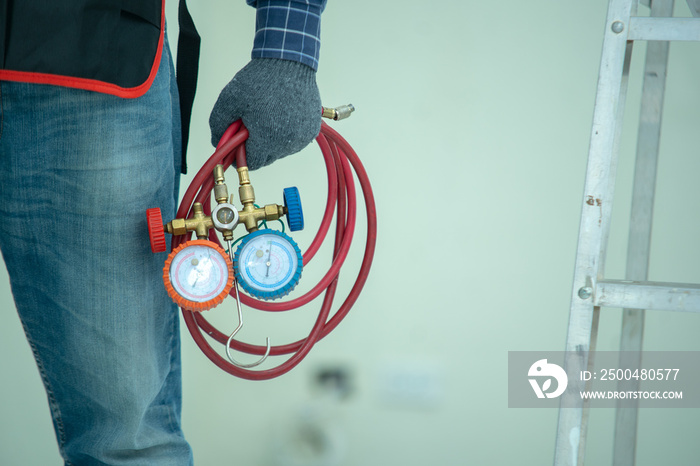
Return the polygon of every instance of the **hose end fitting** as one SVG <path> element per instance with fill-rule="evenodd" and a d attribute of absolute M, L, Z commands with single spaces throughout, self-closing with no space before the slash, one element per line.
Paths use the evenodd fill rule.
<path fill-rule="evenodd" d="M 344 119 L 349 117 L 356 108 L 351 104 L 347 104 L 339 107 L 333 108 L 322 107 L 322 117 L 335 120 L 336 121 Z"/>

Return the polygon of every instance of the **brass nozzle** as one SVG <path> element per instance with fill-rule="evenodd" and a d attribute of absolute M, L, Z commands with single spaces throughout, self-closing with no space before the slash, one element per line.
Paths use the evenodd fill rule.
<path fill-rule="evenodd" d="M 335 120 L 336 121 L 348 118 L 355 109 L 352 104 L 349 104 L 334 108 L 330 108 L 322 107 L 322 117 Z"/>

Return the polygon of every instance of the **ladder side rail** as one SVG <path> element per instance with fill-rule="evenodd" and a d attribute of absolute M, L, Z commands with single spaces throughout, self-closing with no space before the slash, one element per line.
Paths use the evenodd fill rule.
<path fill-rule="evenodd" d="M 628 280 L 647 281 L 648 276 L 658 159 L 669 51 L 669 41 L 652 41 L 647 43 L 639 122 L 627 253 L 626 276 Z M 638 421 L 638 400 L 617 401 L 613 450 L 613 466 L 634 466 L 636 459 L 636 444 Z M 645 310 L 625 308 L 623 312 L 620 346 L 620 367 L 640 368 L 645 315 Z M 674 0 L 653 0 L 651 7 L 651 17 L 668 17 L 673 15 Z M 639 391 L 639 380 L 618 381 L 618 391 Z"/>
<path fill-rule="evenodd" d="M 637 3 L 629 0 L 611 0 L 609 4 L 594 111 L 579 233 L 566 347 L 567 354 L 566 363 L 568 373 L 577 373 L 590 367 L 589 353 L 595 346 L 598 308 L 594 307 L 592 296 L 598 279 L 602 276 L 612 205 L 617 158 L 632 47 L 632 42 L 627 42 L 627 28 L 623 26 L 636 11 Z M 573 396 L 586 389 L 580 380 L 570 380 L 570 388 L 562 397 L 558 421 L 554 462 L 554 466 L 582 466 L 584 461 L 587 424 L 587 404 Z"/>

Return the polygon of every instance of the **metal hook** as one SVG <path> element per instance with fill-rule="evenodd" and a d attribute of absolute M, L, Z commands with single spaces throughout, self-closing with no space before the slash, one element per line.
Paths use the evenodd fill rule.
<path fill-rule="evenodd" d="M 232 332 L 227 341 L 226 348 L 226 353 L 230 362 L 236 366 L 242 368 L 250 368 L 255 367 L 263 363 L 269 355 L 271 348 L 270 339 L 266 336 L 266 351 L 262 358 L 255 362 L 247 364 L 237 362 L 231 355 L 231 343 L 236 334 L 240 331 L 243 325 L 243 320 L 238 283 L 234 276 L 234 285 L 236 293 L 236 298 L 238 319 L 239 323 L 235 330 Z M 227 241 L 231 261 L 233 262 L 232 251 L 232 245 L 230 240 Z"/>

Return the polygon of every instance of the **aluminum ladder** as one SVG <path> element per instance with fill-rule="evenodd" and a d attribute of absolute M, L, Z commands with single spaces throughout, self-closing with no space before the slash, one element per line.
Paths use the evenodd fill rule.
<path fill-rule="evenodd" d="M 589 355 L 595 348 L 600 307 L 624 308 L 620 347 L 622 351 L 641 356 L 645 310 L 700 311 L 700 284 L 648 282 L 648 267 L 656 174 L 669 47 L 669 41 L 700 41 L 700 0 L 686 0 L 694 17 L 673 17 L 674 0 L 609 0 L 585 181 L 566 346 L 567 358 L 567 373 L 576 373 L 593 368 Z M 632 200 L 625 280 L 604 278 L 604 265 L 611 218 L 619 144 L 632 51 L 635 41 L 648 41 L 645 61 Z M 588 406 L 579 400 L 574 407 L 561 407 L 559 411 L 554 460 L 554 466 L 583 466 L 585 453 Z M 637 408 L 618 409 L 616 413 L 613 466 L 630 466 L 635 464 Z M 651 9 L 650 16 L 637 16 L 639 3 Z M 624 386 L 624 390 L 635 390 L 633 381 Z M 578 388 L 585 390 L 584 382 L 574 381 Z"/>

